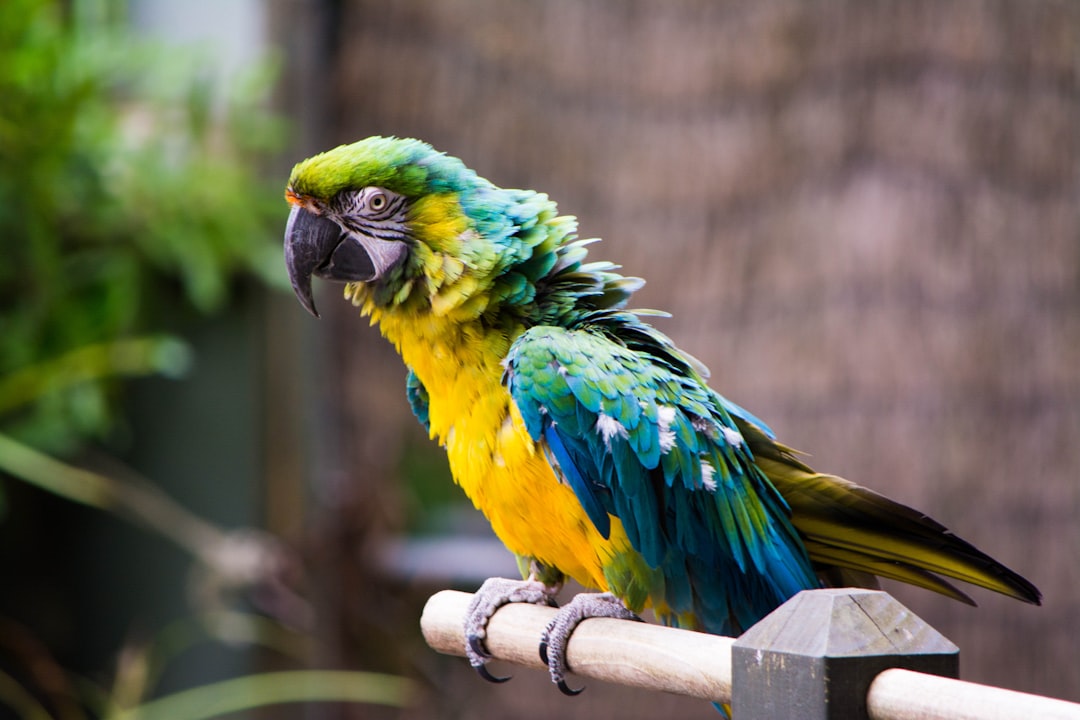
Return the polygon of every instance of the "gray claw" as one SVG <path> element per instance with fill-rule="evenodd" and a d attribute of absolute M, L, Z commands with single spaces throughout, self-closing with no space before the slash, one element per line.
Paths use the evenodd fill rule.
<path fill-rule="evenodd" d="M 583 692 L 585 688 L 584 686 L 578 689 L 570 688 L 564 678 L 556 683 L 559 690 L 565 695 L 572 697 L 578 695 Z"/>
<path fill-rule="evenodd" d="M 496 684 L 504 683 L 512 679 L 512 676 L 495 676 L 487 669 L 486 665 L 479 665 L 474 668 L 481 678 L 489 682 Z"/>
<path fill-rule="evenodd" d="M 494 676 L 484 666 L 493 657 L 485 644 L 487 624 L 494 613 L 504 604 L 522 602 L 549 605 L 553 604 L 553 596 L 558 588 L 551 588 L 538 581 L 532 580 L 519 581 L 502 578 L 490 578 L 484 582 L 473 598 L 466 613 L 464 632 L 465 640 L 465 653 L 472 667 L 486 680 L 493 682 L 504 682 L 511 678 Z"/>
<path fill-rule="evenodd" d="M 539 648 L 540 657 L 548 666 L 552 680 L 563 693 L 569 696 L 579 695 L 583 689 L 572 689 L 566 684 L 565 675 L 569 670 L 566 658 L 567 645 L 571 635 L 579 624 L 586 619 L 597 617 L 605 617 L 641 621 L 620 600 L 610 593 L 580 594 L 574 597 L 572 601 L 560 609 L 543 633 Z"/>
<path fill-rule="evenodd" d="M 469 644 L 469 649 L 476 653 L 476 656 L 487 660 L 491 660 L 491 654 L 485 646 L 484 648 L 484 639 L 475 635 L 471 635 L 464 640 Z"/>

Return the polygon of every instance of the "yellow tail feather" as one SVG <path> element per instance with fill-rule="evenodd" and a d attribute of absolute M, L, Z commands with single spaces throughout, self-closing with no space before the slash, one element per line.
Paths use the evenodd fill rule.
<path fill-rule="evenodd" d="M 759 466 L 791 507 L 793 524 L 806 541 L 810 559 L 820 566 L 845 568 L 898 580 L 932 590 L 961 601 L 973 604 L 970 598 L 937 575 L 941 575 L 989 589 L 1034 604 L 1040 604 L 1041 595 L 1033 584 L 954 534 L 932 518 L 840 477 L 817 473 L 794 457 L 791 450 L 770 440 L 754 428 L 746 433 Z"/>

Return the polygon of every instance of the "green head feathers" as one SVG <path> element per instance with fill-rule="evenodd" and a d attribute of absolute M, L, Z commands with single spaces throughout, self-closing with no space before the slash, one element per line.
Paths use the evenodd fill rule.
<path fill-rule="evenodd" d="M 311 275 L 349 283 L 347 294 L 370 314 L 375 308 L 402 308 L 407 312 L 468 319 L 484 315 L 490 323 L 511 315 L 518 322 L 548 322 L 590 310 L 619 308 L 642 281 L 620 276 L 612 263 L 585 263 L 586 242 L 576 240 L 574 217 L 558 215 L 557 207 L 546 195 L 529 190 L 501 189 L 481 177 L 457 160 L 416 139 L 372 137 L 319 154 L 295 165 L 285 196 L 294 207 L 286 237 L 286 257 L 294 288 L 304 305 L 314 312 L 310 289 Z"/>
<path fill-rule="evenodd" d="M 461 192 L 479 184 L 488 184 L 458 160 L 435 150 L 429 145 L 419 140 L 374 136 L 351 144 L 339 146 L 298 163 L 293 169 L 289 181 L 289 187 L 295 194 L 328 200 L 344 190 L 361 188 L 367 186 L 379 186 L 410 198 L 416 198 L 432 193 Z"/>

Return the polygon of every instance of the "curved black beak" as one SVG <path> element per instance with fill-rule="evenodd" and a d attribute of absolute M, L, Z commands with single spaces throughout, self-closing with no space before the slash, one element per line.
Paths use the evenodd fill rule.
<path fill-rule="evenodd" d="M 303 306 L 315 317 L 320 316 L 313 301 L 312 275 L 339 282 L 367 282 L 378 278 L 405 256 L 405 242 L 380 240 L 375 238 L 356 237 L 343 231 L 334 221 L 295 205 L 290 214 L 285 234 L 284 249 L 286 265 L 295 294 Z"/>

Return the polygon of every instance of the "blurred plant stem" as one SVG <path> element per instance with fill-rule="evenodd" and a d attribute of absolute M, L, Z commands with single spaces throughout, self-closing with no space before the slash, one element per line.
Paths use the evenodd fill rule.
<path fill-rule="evenodd" d="M 201 720 L 266 705 L 291 702 L 336 701 L 369 703 L 396 706 L 403 706 L 415 692 L 413 683 L 406 679 L 385 674 L 350 671 L 285 671 L 252 675 L 205 685 L 163 697 L 109 716 L 108 720 Z"/>
<path fill-rule="evenodd" d="M 54 359 L 27 366 L 0 377 L 0 416 L 36 400 L 47 393 L 61 391 L 81 383 L 119 376 L 137 376 L 157 374 L 175 378 L 183 374 L 190 364 L 190 353 L 185 343 L 170 337 L 125 339 L 92 344 L 74 349 Z"/>
<path fill-rule="evenodd" d="M 69 500 L 117 514 L 169 539 L 210 567 L 218 567 L 218 551 L 225 543 L 227 533 L 189 512 L 152 485 L 123 481 L 65 463 L 16 440 L 5 434 L 0 434 L 0 471 Z"/>
<path fill-rule="evenodd" d="M 232 644 L 264 647 L 297 660 L 306 655 L 306 637 L 286 626 L 306 625 L 306 604 L 283 586 L 278 576 L 286 560 L 283 548 L 271 536 L 251 530 L 225 531 L 191 513 L 152 485 L 119 479 L 62 462 L 0 432 L 0 471 L 65 499 L 115 514 L 160 534 L 194 556 L 198 564 L 191 585 L 199 614 L 195 618 L 176 621 L 155 635 L 149 643 L 128 645 L 121 654 L 112 690 L 83 688 L 85 697 L 93 697 L 104 717 L 194 720 L 271 704 L 307 701 L 362 702 L 403 706 L 412 686 L 403 678 L 373 673 L 338 671 L 300 671 L 253 675 L 203 686 L 142 704 L 167 664 L 203 638 Z M 231 589 L 262 585 L 278 593 L 276 606 L 293 608 L 292 617 L 273 619 L 226 609 L 224 597 Z M 51 718 L 47 711 L 10 676 L 0 674 L 0 704 L 18 711 L 21 718 Z"/>
<path fill-rule="evenodd" d="M 51 716 L 41 704 L 10 675 L 0 670 L 0 707 L 7 707 L 13 710 L 21 720 L 51 720 Z"/>

